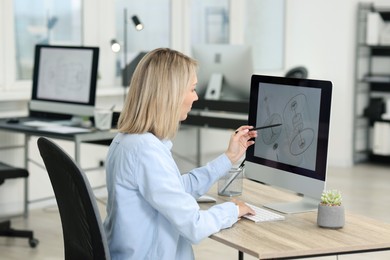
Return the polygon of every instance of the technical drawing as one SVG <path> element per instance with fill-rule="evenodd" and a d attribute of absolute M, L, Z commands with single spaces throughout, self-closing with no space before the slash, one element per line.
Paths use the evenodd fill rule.
<path fill-rule="evenodd" d="M 275 142 L 279 137 L 281 133 L 282 129 L 281 127 L 270 127 L 272 128 L 267 128 L 262 130 L 261 132 L 261 136 L 263 141 L 266 145 L 269 145 Z M 263 125 L 270 125 L 275 124 L 282 123 L 282 119 L 280 115 L 276 113 L 271 114 L 270 109 L 268 103 L 268 97 L 265 97 L 264 100 L 266 110 L 267 118 Z"/>
<path fill-rule="evenodd" d="M 53 100 L 68 100 L 74 102 L 87 102 L 89 99 L 92 67 L 91 52 L 81 52 L 78 50 L 69 50 L 66 54 L 58 52 L 54 48 L 45 51 L 43 56 L 40 60 L 41 64 L 39 68 L 39 77 L 38 81 L 39 87 L 38 97 Z"/>
<path fill-rule="evenodd" d="M 76 94 L 81 92 L 78 91 L 88 84 L 88 75 L 86 70 L 82 64 L 77 62 L 66 63 L 58 62 L 51 62 L 44 65 L 45 69 L 44 76 L 42 82 L 43 85 L 48 88 L 56 87 L 51 91 L 54 91 L 57 95 L 64 94 L 70 95 L 74 92 Z"/>
<path fill-rule="evenodd" d="M 287 131 L 286 132 L 288 137 L 289 143 L 289 151 L 292 155 L 297 156 L 302 154 L 310 147 L 314 140 L 314 130 L 311 128 L 306 126 L 303 117 L 305 106 L 307 104 L 306 100 L 306 96 L 302 94 L 298 94 L 290 99 L 286 105 L 283 112 L 283 121 L 285 122 Z"/>
<path fill-rule="evenodd" d="M 263 104 L 262 108 L 265 119 L 261 125 L 268 125 L 281 123 L 282 127 L 273 127 L 262 130 L 260 135 L 263 143 L 269 147 L 267 154 L 268 159 L 272 157 L 275 161 L 277 161 L 296 166 L 301 165 L 304 161 L 304 155 L 305 153 L 313 143 L 315 139 L 315 132 L 311 125 L 311 120 L 306 95 L 301 93 L 295 94 L 289 93 L 293 95 L 285 95 L 284 97 L 272 95 L 265 95 L 263 98 Z M 271 107 L 274 110 L 271 114 Z"/>

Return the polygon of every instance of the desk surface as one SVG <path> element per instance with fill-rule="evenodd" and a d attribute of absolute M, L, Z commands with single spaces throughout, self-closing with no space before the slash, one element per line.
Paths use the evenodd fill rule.
<path fill-rule="evenodd" d="M 240 251 L 261 259 L 284 258 L 290 258 L 353 253 L 386 250 L 390 250 L 390 224 L 354 214 L 350 213 L 347 209 L 345 217 L 345 226 L 341 229 L 327 229 L 318 227 L 316 223 L 317 217 L 317 211 L 303 213 L 286 215 L 286 220 L 282 221 L 259 223 L 255 223 L 246 219 L 242 219 L 231 228 L 223 230 L 211 236 L 211 238 L 236 249 Z M 244 180 L 244 193 L 236 199 L 243 200 L 258 206 L 268 202 L 278 202 L 295 201 L 300 198 L 296 195 L 277 190 L 269 186 L 264 185 L 248 180 Z M 217 196 L 215 187 L 208 193 L 218 199 L 218 203 L 230 199 L 227 197 Z"/>

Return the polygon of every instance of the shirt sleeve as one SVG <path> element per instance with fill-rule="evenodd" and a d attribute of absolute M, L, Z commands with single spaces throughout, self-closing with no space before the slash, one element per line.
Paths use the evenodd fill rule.
<path fill-rule="evenodd" d="M 223 154 L 218 157 L 212 161 L 206 164 L 205 166 L 194 169 L 191 171 L 182 175 L 182 179 L 186 192 L 190 193 L 193 197 L 197 198 L 202 195 L 206 193 L 217 180 L 223 176 L 229 171 L 232 166 L 231 162 L 226 155 L 227 154 Z"/>
<path fill-rule="evenodd" d="M 181 175 L 173 159 L 169 150 L 155 144 L 148 143 L 147 146 L 140 149 L 139 153 L 136 172 L 137 172 L 136 179 L 141 193 L 145 200 L 171 223 L 178 231 L 183 236 L 193 243 L 197 243 L 203 239 L 222 229 L 230 227 L 238 220 L 237 206 L 231 202 L 227 202 L 216 205 L 207 210 L 200 210 L 199 206 L 193 196 L 187 192 L 183 183 Z M 212 168 L 214 164 L 212 163 L 206 167 Z M 211 170 L 206 170 L 206 172 L 211 172 Z"/>

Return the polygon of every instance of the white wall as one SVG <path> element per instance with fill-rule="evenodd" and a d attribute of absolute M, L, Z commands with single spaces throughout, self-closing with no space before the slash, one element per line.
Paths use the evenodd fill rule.
<path fill-rule="evenodd" d="M 357 0 L 287 0 L 286 35 L 286 69 L 299 65 L 305 65 L 309 71 L 309 78 L 324 79 L 332 81 L 334 86 L 333 91 L 329 154 L 328 161 L 330 165 L 347 166 L 352 164 L 353 91 L 354 78 L 355 42 Z"/>

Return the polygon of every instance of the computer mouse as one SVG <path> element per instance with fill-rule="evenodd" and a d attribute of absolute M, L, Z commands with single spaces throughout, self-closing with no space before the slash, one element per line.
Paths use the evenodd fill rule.
<path fill-rule="evenodd" d="M 6 121 L 8 123 L 14 124 L 19 123 L 19 119 L 17 118 L 11 118 Z"/>
<path fill-rule="evenodd" d="M 198 203 L 212 203 L 216 202 L 216 199 L 208 195 L 204 195 L 200 196 L 197 200 Z"/>

